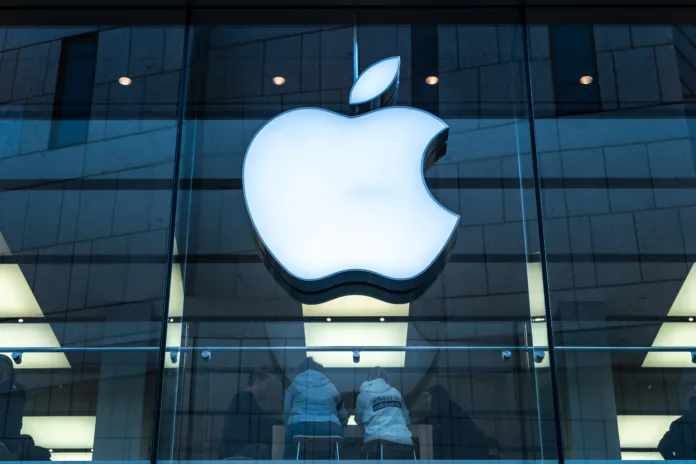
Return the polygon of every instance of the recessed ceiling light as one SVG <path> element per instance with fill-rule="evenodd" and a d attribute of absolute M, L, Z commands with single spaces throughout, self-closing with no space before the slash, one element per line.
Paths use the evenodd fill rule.
<path fill-rule="evenodd" d="M 283 77 L 281 76 L 277 76 L 272 79 L 272 80 L 275 85 L 279 86 L 283 85 L 286 81 L 287 80 Z"/>
<path fill-rule="evenodd" d="M 118 81 L 121 85 L 126 86 L 130 85 L 132 82 L 132 80 L 128 77 L 123 76 L 125 77 L 119 77 Z"/>
<path fill-rule="evenodd" d="M 579 81 L 580 83 L 584 85 L 588 85 L 592 83 L 594 79 L 593 78 L 592 76 L 586 75 L 587 76 L 582 76 Z"/>
<path fill-rule="evenodd" d="M 380 317 L 380 322 L 384 322 L 385 320 L 385 318 L 384 317 Z"/>
<path fill-rule="evenodd" d="M 689 317 L 689 322 L 693 322 L 694 320 L 694 318 L 693 317 Z"/>
<path fill-rule="evenodd" d="M 24 321 L 25 320 L 21 318 L 19 319 L 18 320 L 19 323 L 23 323 Z"/>
<path fill-rule="evenodd" d="M 439 78 L 435 76 L 430 76 L 425 79 L 426 84 L 430 85 L 434 85 L 438 84 L 439 80 Z"/>
<path fill-rule="evenodd" d="M 174 322 L 174 318 L 169 318 L 169 322 Z"/>
<path fill-rule="evenodd" d="M 326 320 L 327 322 L 331 322 L 331 318 L 329 317 L 327 317 Z"/>

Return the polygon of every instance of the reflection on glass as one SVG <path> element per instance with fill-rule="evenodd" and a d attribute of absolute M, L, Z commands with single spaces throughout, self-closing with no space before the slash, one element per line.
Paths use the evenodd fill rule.
<path fill-rule="evenodd" d="M 168 276 L 168 233 L 171 228 L 172 196 L 180 74 L 182 70 L 184 28 L 177 25 L 156 27 L 87 25 L 70 27 L 14 26 L 0 29 L 0 288 L 0 460 L 46 461 L 149 460 L 154 433 L 163 318 L 165 285 L 172 280 L 171 314 L 180 319 L 183 302 L 183 279 L 178 269 Z M 179 319 L 172 322 L 171 346 L 180 347 L 181 333 Z M 118 81 L 127 75 L 130 81 L 127 87 Z M 165 363 L 170 373 L 177 363 Z"/>
<path fill-rule="evenodd" d="M 467 24 L 469 17 L 429 15 L 413 24 L 350 24 L 212 26 L 12 27 L 0 31 L 0 460 L 106 460 L 121 461 L 315 458 L 453 460 L 567 460 L 696 460 L 694 255 L 696 230 L 694 127 L 689 107 L 696 93 L 696 28 L 688 24 Z M 348 100 L 356 73 L 391 55 L 401 57 L 399 104 L 434 113 L 449 126 L 448 151 L 426 174 L 426 185 L 436 200 L 461 218 L 449 262 L 425 295 L 406 304 L 394 305 L 352 295 L 320 305 L 303 305 L 289 296 L 266 269 L 251 229 L 240 181 L 245 152 L 253 135 L 272 117 L 293 108 L 316 107 L 352 116 Z M 370 171 L 374 158 L 360 165 L 357 173 Z"/>

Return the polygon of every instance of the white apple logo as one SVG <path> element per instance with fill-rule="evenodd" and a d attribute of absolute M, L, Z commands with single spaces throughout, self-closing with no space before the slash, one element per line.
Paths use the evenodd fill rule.
<path fill-rule="evenodd" d="M 270 120 L 256 133 L 246 152 L 242 178 L 245 201 L 258 242 L 267 262 L 286 286 L 302 295 L 298 299 L 315 302 L 350 293 L 372 294 L 375 289 L 380 298 L 389 300 L 388 294 L 408 295 L 435 279 L 424 276 L 439 273 L 437 264 L 446 261 L 457 230 L 459 216 L 446 209 L 433 198 L 424 181 L 424 170 L 444 149 L 449 127 L 434 115 L 415 108 L 390 106 L 351 117 L 318 108 L 302 108 L 285 112 Z M 398 80 L 399 57 L 392 57 L 375 64 L 362 73 L 351 91 L 350 102 L 365 109 L 395 97 Z M 336 290 L 329 295 L 321 296 L 329 290 Z"/>

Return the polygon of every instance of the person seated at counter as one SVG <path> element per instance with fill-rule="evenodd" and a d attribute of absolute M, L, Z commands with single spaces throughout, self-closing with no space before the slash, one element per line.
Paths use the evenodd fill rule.
<path fill-rule="evenodd" d="M 274 385 L 278 380 L 273 374 L 265 370 L 256 370 L 251 373 L 246 389 L 236 394 L 230 404 L 225 420 L 220 447 L 218 453 L 220 459 L 231 458 L 270 459 L 272 442 L 272 427 L 282 423 L 278 417 L 268 413 L 262 408 L 261 404 L 267 396 L 269 396 Z"/>
<path fill-rule="evenodd" d="M 48 449 L 36 445 L 32 437 L 21 432 L 26 401 L 26 392 L 22 384 L 17 381 L 14 369 L 14 363 L 6 355 L 0 355 L 0 461 L 50 461 L 51 453 Z"/>
<path fill-rule="evenodd" d="M 386 370 L 381 367 L 375 367 L 370 370 L 366 381 L 362 383 L 356 403 L 355 420 L 358 425 L 364 427 L 364 440 L 367 459 L 414 459 L 412 434 L 409 428 L 409 414 L 400 392 L 389 383 L 389 378 Z"/>
<path fill-rule="evenodd" d="M 665 460 L 692 460 L 696 459 L 696 389 L 689 400 L 689 409 L 680 417 L 672 422 L 668 430 L 658 444 L 658 449 L 660 453 Z"/>
<path fill-rule="evenodd" d="M 325 374 L 323 366 L 312 358 L 308 357 L 297 368 L 298 373 L 293 382 L 286 391 L 283 412 L 286 425 L 285 452 L 285 459 L 296 459 L 298 450 L 293 445 L 293 438 L 297 436 L 328 437 L 343 437 L 343 427 L 347 426 L 348 418 L 347 411 L 337 389 Z"/>

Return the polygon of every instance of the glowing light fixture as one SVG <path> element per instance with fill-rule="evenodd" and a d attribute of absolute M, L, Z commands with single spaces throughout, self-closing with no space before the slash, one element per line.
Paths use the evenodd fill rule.
<path fill-rule="evenodd" d="M 696 325 L 686 322 L 667 322 L 662 324 L 651 346 L 665 347 L 674 346 L 692 346 L 696 337 Z M 643 362 L 642 367 L 649 368 L 694 368 L 696 365 L 692 363 L 690 352 L 648 352 Z"/>
<path fill-rule="evenodd" d="M 365 317 L 386 316 L 390 315 L 395 316 L 408 316 L 408 304 L 391 304 L 370 297 L 359 295 L 352 295 L 335 299 L 321 304 L 311 305 L 303 305 L 303 315 L 306 317 L 320 317 L 324 316 L 345 317 Z"/>
<path fill-rule="evenodd" d="M 178 348 L 181 346 L 182 328 L 182 323 L 169 323 L 167 328 L 166 345 L 167 347 Z M 178 366 L 179 358 L 177 357 L 175 361 L 172 361 L 171 357 L 165 354 L 165 368 L 174 368 Z"/>
<path fill-rule="evenodd" d="M 582 76 L 579 81 L 580 83 L 584 85 L 588 85 L 592 83 L 594 79 L 593 78 L 592 76 L 586 75 L 587 76 Z"/>
<path fill-rule="evenodd" d="M 347 347 L 354 346 L 371 346 L 378 347 L 405 346 L 407 335 L 407 323 L 352 323 L 320 324 L 306 323 L 304 327 L 306 344 L 308 347 L 317 346 Z M 371 351 L 363 351 L 357 367 L 372 367 L 376 366 L 389 367 L 403 367 L 405 363 L 405 351 L 387 351 L 383 352 Z M 326 367 L 356 367 L 352 359 L 352 353 L 348 351 L 308 351 L 307 355 L 313 357 Z"/>
<path fill-rule="evenodd" d="M 5 318 L 12 318 L 31 317 L 38 318 L 45 317 L 30 287 L 18 264 L 0 264 L 0 296 L 0 317 Z M 2 234 L 0 234 L 0 255 L 12 255 L 11 251 Z"/>
<path fill-rule="evenodd" d="M 124 85 L 122 86 L 127 86 L 131 85 L 132 81 L 131 78 L 127 77 L 123 76 L 125 77 L 120 77 L 118 80 L 119 84 Z"/>
<path fill-rule="evenodd" d="M 693 317 L 689 317 L 687 322 L 666 322 L 661 325 L 651 346 L 667 347 L 672 346 L 692 346 L 696 337 L 696 325 L 689 322 L 693 322 Z M 685 317 L 693 314 L 696 307 L 696 266 L 692 265 L 667 315 L 673 317 Z M 648 352 L 641 367 L 648 368 L 688 368 L 693 369 L 696 365 L 691 360 L 690 352 Z"/>
<path fill-rule="evenodd" d="M 20 325 L 9 323 L 4 324 L 0 324 L 0 338 L 3 346 L 14 347 L 60 348 L 60 344 L 49 323 L 25 324 Z M 21 364 L 14 366 L 19 369 L 58 369 L 71 367 L 66 356 L 63 352 L 25 352 Z M 9 356 L 12 354 L 6 351 L 4 355 Z"/>
<path fill-rule="evenodd" d="M 539 262 L 527 262 L 528 295 L 530 310 L 530 315 L 534 321 L 543 321 L 545 316 L 545 303 L 543 285 L 543 279 L 541 263 Z"/>
<path fill-rule="evenodd" d="M 531 322 L 531 331 L 533 343 L 534 347 L 548 347 L 548 334 L 546 324 L 546 322 Z M 534 364 L 536 368 L 542 368 L 550 366 L 548 351 L 544 350 L 547 355 L 539 362 L 535 362 Z"/>
<path fill-rule="evenodd" d="M 657 448 L 659 442 L 669 428 L 672 422 L 681 416 L 661 415 L 618 415 L 617 418 L 620 446 L 623 449 L 642 449 Z"/>
<path fill-rule="evenodd" d="M 75 449 L 83 450 L 92 448 L 94 445 L 94 439 L 96 424 L 96 416 L 26 416 L 23 418 L 21 434 L 31 435 L 34 439 L 36 445 L 48 448 L 52 448 L 64 450 Z"/>
<path fill-rule="evenodd" d="M 52 462 L 57 462 L 64 461 L 62 462 L 83 461 L 92 461 L 93 456 L 92 452 L 52 452 L 51 457 Z"/>
<path fill-rule="evenodd" d="M 659 452 L 641 452 L 625 451 L 621 451 L 621 460 L 639 460 L 658 461 L 665 460 Z"/>
<path fill-rule="evenodd" d="M 172 268 L 172 275 L 170 283 L 170 297 L 168 311 L 168 315 L 172 320 L 177 317 L 181 318 L 183 316 L 184 296 L 183 282 L 181 266 L 177 261 Z M 178 257 L 178 247 L 175 241 L 173 249 L 173 255 Z"/>
<path fill-rule="evenodd" d="M 6 323 L 0 324 L 0 346 L 16 348 L 29 347 L 52 348 L 59 348 L 60 344 L 51 326 L 45 323 L 23 325 L 24 318 L 28 317 L 39 319 L 45 317 L 19 265 L 9 263 L 0 265 L 0 318 L 15 318 L 20 325 L 13 323 Z M 24 353 L 23 362 L 15 367 L 19 369 L 46 368 L 71 368 L 65 353 L 57 352 L 51 353 Z M 1 233 L 0 236 L 0 255 L 12 256 L 12 252 Z M 8 356 L 12 353 L 1 353 Z"/>
<path fill-rule="evenodd" d="M 304 323 L 305 341 L 307 347 L 375 346 L 406 346 L 408 325 L 404 322 L 393 323 L 361 322 L 342 322 L 334 324 Z M 339 298 L 317 305 L 303 305 L 303 317 L 326 317 L 330 315 L 334 317 L 369 317 L 408 316 L 409 304 L 395 305 L 365 296 L 352 295 Z M 405 363 L 405 351 L 363 351 L 358 367 L 373 367 L 378 365 L 384 367 L 403 367 Z M 351 351 L 310 351 L 306 354 L 313 357 L 326 367 L 355 367 Z"/>
<path fill-rule="evenodd" d="M 668 316 L 693 316 L 696 305 L 696 268 L 692 265 L 668 313 Z"/>
<path fill-rule="evenodd" d="M 180 348 L 183 328 L 183 322 L 174 322 L 174 317 L 182 318 L 183 314 L 184 298 L 183 280 L 182 276 L 181 265 L 176 261 L 172 268 L 172 274 L 170 284 L 170 294 L 168 311 L 169 321 L 167 329 L 166 344 L 167 347 L 176 348 Z M 178 366 L 179 360 L 178 356 L 174 362 L 169 355 L 165 355 L 165 368 L 174 368 Z M 178 248 L 176 240 L 173 249 L 173 255 L 178 257 Z"/>
<path fill-rule="evenodd" d="M 425 79 L 426 84 L 431 85 L 435 85 L 439 83 L 439 78 L 436 76 L 430 76 Z"/>
<path fill-rule="evenodd" d="M 286 81 L 287 80 L 283 77 L 281 76 L 277 76 L 272 79 L 272 81 L 273 83 L 278 86 L 282 86 Z"/>
<path fill-rule="evenodd" d="M 543 279 L 541 261 L 527 262 L 528 295 L 531 320 L 531 330 L 532 342 L 534 347 L 548 347 L 548 334 L 545 319 L 545 303 L 543 285 Z M 542 361 L 534 364 L 536 368 L 540 368 L 549 367 L 550 363 L 548 354 Z"/>

